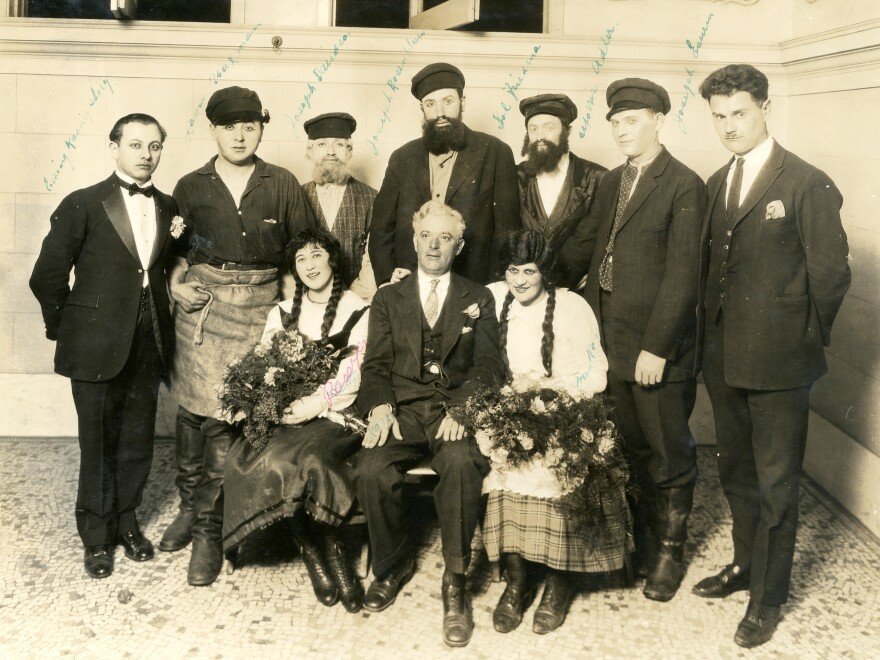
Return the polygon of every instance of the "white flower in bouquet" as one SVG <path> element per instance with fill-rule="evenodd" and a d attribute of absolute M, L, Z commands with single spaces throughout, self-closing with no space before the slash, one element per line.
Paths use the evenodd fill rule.
<path fill-rule="evenodd" d="M 531 412 L 538 414 L 546 413 L 547 408 L 540 396 L 535 396 L 531 403 L 530 408 Z"/>
<path fill-rule="evenodd" d="M 527 451 L 529 451 L 533 448 L 534 444 L 534 440 L 528 434 L 524 433 L 518 433 L 517 440 L 522 448 Z"/>
<path fill-rule="evenodd" d="M 584 443 L 589 444 L 593 443 L 595 438 L 594 434 L 588 428 L 581 429 L 580 438 Z"/>
<path fill-rule="evenodd" d="M 564 456 L 564 451 L 562 447 L 558 446 L 547 448 L 545 455 L 545 461 L 548 466 L 551 467 L 558 465 Z"/>
<path fill-rule="evenodd" d="M 603 433 L 600 437 L 599 441 L 598 450 L 601 455 L 605 456 L 612 452 L 615 446 L 614 438 L 609 434 Z"/>
<path fill-rule="evenodd" d="M 265 374 L 263 379 L 266 384 L 270 386 L 275 386 L 276 374 L 280 373 L 284 371 L 284 369 L 276 367 L 270 367 Z"/>
<path fill-rule="evenodd" d="M 502 466 L 507 461 L 508 455 L 508 451 L 501 447 L 496 447 L 491 450 L 489 457 L 492 462 Z"/>
<path fill-rule="evenodd" d="M 500 391 L 501 395 L 506 396 L 510 396 L 514 394 L 515 393 L 513 389 L 510 385 L 504 385 L 501 389 Z"/>
<path fill-rule="evenodd" d="M 476 431 L 475 435 L 475 439 L 478 445 L 479 450 L 483 455 L 488 456 L 491 454 L 493 446 L 492 443 L 492 437 L 490 433 L 481 429 Z"/>

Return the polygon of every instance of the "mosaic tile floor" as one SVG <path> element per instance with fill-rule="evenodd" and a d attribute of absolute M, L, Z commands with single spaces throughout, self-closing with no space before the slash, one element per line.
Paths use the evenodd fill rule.
<path fill-rule="evenodd" d="M 700 448 L 701 472 L 687 553 L 690 568 L 677 598 L 665 604 L 645 600 L 638 588 L 625 588 L 611 579 L 586 581 L 572 604 L 564 627 L 542 637 L 531 632 L 531 610 L 520 629 L 504 636 L 492 629 L 491 612 L 504 586 L 493 582 L 484 559 L 475 564 L 471 580 L 476 628 L 471 644 L 461 651 L 445 647 L 441 638 L 439 534 L 426 514 L 416 574 L 391 609 L 379 614 L 349 614 L 339 605 L 327 609 L 314 601 L 303 566 L 278 531 L 270 530 L 243 551 L 242 566 L 232 575 L 223 574 L 211 588 L 189 588 L 185 575 L 190 552 L 158 553 L 154 561 L 140 564 L 127 560 L 117 548 L 115 574 L 106 580 L 91 580 L 84 572 L 72 513 L 79 451 L 72 440 L 0 440 L 0 658 L 428 658 L 441 657 L 526 659 L 545 658 L 880 658 L 880 544 L 812 486 L 804 489 L 792 597 L 773 641 L 748 653 L 731 641 L 748 599 L 743 591 L 723 601 L 706 601 L 690 594 L 693 583 L 723 566 L 731 554 L 729 515 L 719 487 L 711 447 Z M 157 443 L 152 479 L 140 514 L 143 530 L 155 543 L 175 512 L 172 445 L 167 440 Z M 120 602 L 119 593 L 127 589 L 133 595 L 128 603 Z"/>

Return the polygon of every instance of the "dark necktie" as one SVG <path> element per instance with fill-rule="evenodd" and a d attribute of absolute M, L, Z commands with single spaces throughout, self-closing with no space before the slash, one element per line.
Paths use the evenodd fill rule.
<path fill-rule="evenodd" d="M 732 222 L 736 217 L 739 210 L 743 176 L 743 167 L 744 159 L 739 156 L 735 156 L 735 167 L 727 200 L 727 211 L 728 217 Z"/>
<path fill-rule="evenodd" d="M 121 182 L 120 185 L 128 190 L 130 196 L 141 194 L 148 198 L 152 198 L 154 191 L 154 186 L 149 186 L 142 188 L 135 183 L 128 184 L 124 182 Z"/>
<path fill-rule="evenodd" d="M 638 168 L 628 163 L 623 172 L 616 211 L 614 221 L 604 257 L 599 269 L 599 284 L 602 289 L 608 292 L 612 291 L 613 269 L 613 250 L 616 237 L 638 173 Z"/>

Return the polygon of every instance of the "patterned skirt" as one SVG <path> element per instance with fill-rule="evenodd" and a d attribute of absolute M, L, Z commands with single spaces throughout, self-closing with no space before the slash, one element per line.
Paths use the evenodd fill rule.
<path fill-rule="evenodd" d="M 489 493 L 487 509 L 483 527 L 483 542 L 490 560 L 498 561 L 502 553 L 516 553 L 531 561 L 544 564 L 553 569 L 576 572 L 609 572 L 622 568 L 627 556 L 633 549 L 632 520 L 625 495 L 624 487 L 622 483 L 619 488 L 605 494 L 603 501 L 603 516 L 601 522 L 585 532 L 578 532 L 576 524 L 554 500 L 534 497 L 506 490 L 493 490 Z"/>

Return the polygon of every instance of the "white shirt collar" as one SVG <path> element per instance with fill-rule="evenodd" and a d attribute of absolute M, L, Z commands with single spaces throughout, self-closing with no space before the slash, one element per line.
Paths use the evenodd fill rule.
<path fill-rule="evenodd" d="M 773 147 L 774 141 L 772 137 L 768 135 L 767 139 L 759 145 L 755 147 L 744 155 L 740 156 L 744 161 L 744 167 L 753 167 L 759 169 L 766 161 L 769 157 Z M 731 168 L 735 166 L 736 156 L 731 164 Z"/>

